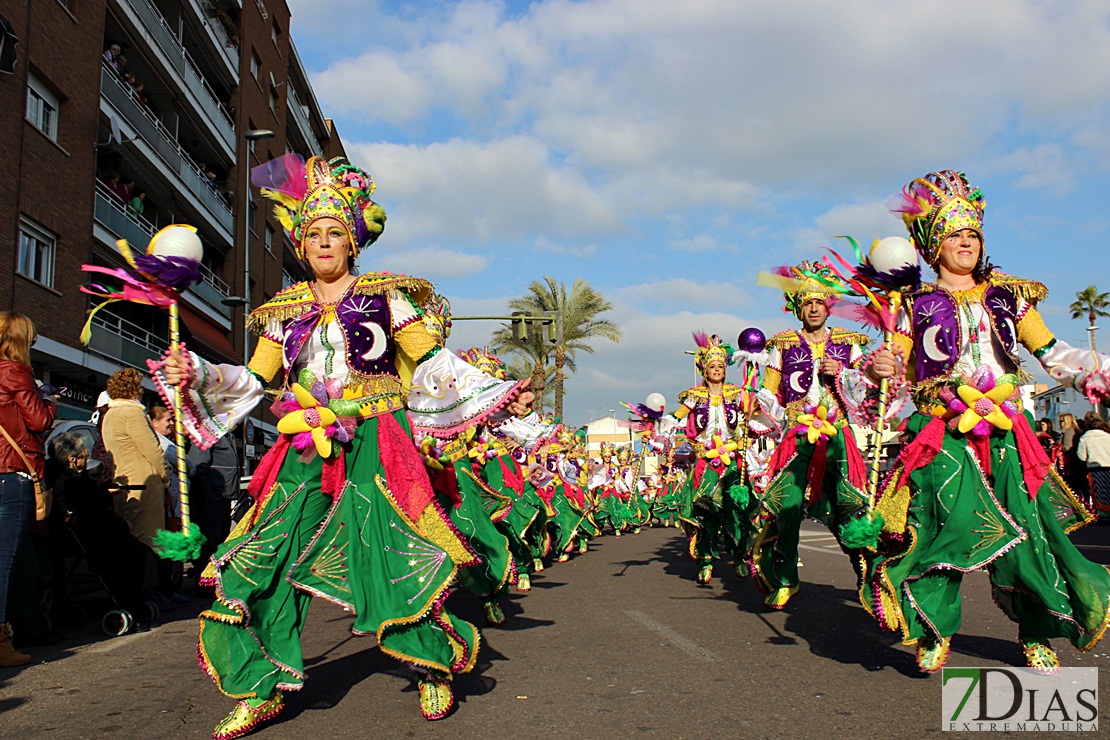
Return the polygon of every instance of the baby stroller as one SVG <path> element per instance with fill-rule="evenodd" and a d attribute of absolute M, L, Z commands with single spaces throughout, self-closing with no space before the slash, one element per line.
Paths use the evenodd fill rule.
<path fill-rule="evenodd" d="M 56 491 L 61 487 L 66 516 L 59 539 L 66 562 L 66 598 L 73 605 L 79 599 L 88 603 L 101 594 L 107 594 L 112 607 L 101 619 L 101 626 L 106 635 L 115 636 L 148 629 L 159 621 L 160 611 L 156 603 L 146 597 L 144 586 L 156 566 L 155 553 L 130 534 L 127 523 L 115 514 L 112 504 L 113 491 L 93 481 L 87 474 L 69 475 L 63 474 L 56 485 Z"/>

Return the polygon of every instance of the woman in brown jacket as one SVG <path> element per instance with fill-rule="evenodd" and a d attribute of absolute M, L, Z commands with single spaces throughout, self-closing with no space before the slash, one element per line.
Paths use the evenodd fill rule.
<path fill-rule="evenodd" d="M 117 372 L 108 379 L 107 389 L 111 400 L 104 416 L 102 429 L 104 447 L 111 456 L 115 469 L 115 482 L 123 491 L 116 495 L 115 506 L 117 514 L 127 521 L 133 535 L 148 547 L 152 546 L 152 538 L 155 532 L 165 527 L 165 484 L 169 474 L 162 449 L 145 409 L 139 400 L 142 394 L 141 375 L 137 370 L 128 368 Z"/>
<path fill-rule="evenodd" d="M 0 434 L 0 666 L 26 665 L 31 656 L 13 651 L 10 641 L 10 629 L 6 621 L 8 583 L 15 557 L 21 545 L 27 525 L 34 516 L 35 503 L 33 482 L 29 474 L 44 476 L 45 451 L 40 434 L 51 427 L 55 414 L 55 406 L 40 395 L 33 376 L 30 361 L 30 347 L 37 337 L 34 325 L 27 317 L 14 312 L 0 311 L 0 425 L 20 449 L 16 449 Z"/>

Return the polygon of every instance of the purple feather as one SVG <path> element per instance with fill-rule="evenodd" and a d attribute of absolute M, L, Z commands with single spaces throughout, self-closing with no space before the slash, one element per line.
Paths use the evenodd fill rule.
<path fill-rule="evenodd" d="M 167 287 L 179 292 L 186 290 L 201 280 L 200 265 L 198 261 L 184 257 L 152 255 L 143 253 L 133 254 L 135 266 L 138 271 L 151 278 L 154 282 L 163 287 Z"/>

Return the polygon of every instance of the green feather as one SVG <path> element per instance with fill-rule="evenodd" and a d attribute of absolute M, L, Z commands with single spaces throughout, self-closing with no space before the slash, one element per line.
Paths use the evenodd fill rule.
<path fill-rule="evenodd" d="M 840 538 L 843 545 L 849 549 L 868 549 L 873 550 L 877 549 L 878 539 L 884 524 L 883 517 L 878 512 L 872 511 L 870 515 L 866 515 L 853 519 L 840 527 Z"/>
<path fill-rule="evenodd" d="M 181 531 L 160 530 L 155 533 L 152 539 L 155 549 L 161 558 L 182 562 L 198 559 L 202 547 L 206 539 L 195 522 L 190 522 L 188 529 Z"/>

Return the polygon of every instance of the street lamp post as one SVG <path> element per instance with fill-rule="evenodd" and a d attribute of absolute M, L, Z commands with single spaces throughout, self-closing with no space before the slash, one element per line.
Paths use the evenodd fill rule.
<path fill-rule="evenodd" d="M 247 319 L 251 308 L 251 285 L 250 281 L 251 257 L 249 237 L 252 194 L 250 186 L 250 145 L 255 141 L 275 137 L 275 131 L 267 129 L 253 129 L 245 132 L 242 137 L 248 142 L 242 163 L 243 176 L 242 205 L 243 209 L 244 235 L 243 243 L 244 253 L 244 288 L 242 297 L 243 303 L 243 344 L 244 366 L 249 360 L 249 332 Z M 250 465 L 247 453 L 248 440 L 247 431 L 250 426 L 249 419 L 243 422 L 243 476 L 250 476 Z"/>

